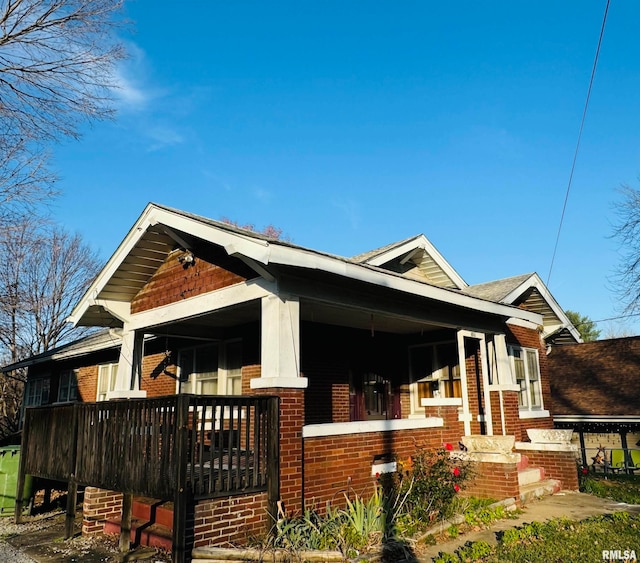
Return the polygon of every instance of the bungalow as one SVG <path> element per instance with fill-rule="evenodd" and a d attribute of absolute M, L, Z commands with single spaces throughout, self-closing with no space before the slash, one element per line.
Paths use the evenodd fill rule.
<path fill-rule="evenodd" d="M 529 481 L 528 471 L 576 489 L 575 452 L 561 435 L 554 434 L 547 345 L 559 341 L 580 342 L 578 334 L 536 273 L 470 287 L 422 234 L 352 258 L 322 253 L 161 205 L 149 204 L 74 310 L 69 320 L 79 326 L 102 327 L 103 333 L 4 369 L 29 368 L 25 406 L 79 400 L 96 402 L 92 410 L 30 409 L 28 441 L 57 427 L 48 410 L 62 411 L 80 439 L 68 444 L 74 464 L 64 475 L 86 487 L 83 508 L 85 534 L 102 530 L 105 522 L 127 511 L 128 494 L 149 494 L 158 474 L 170 470 L 150 452 L 169 458 L 169 443 L 187 457 L 165 489 L 160 478 L 154 491 L 174 491 L 183 516 L 173 518 L 175 527 L 191 521 L 192 529 L 173 541 L 174 553 L 188 547 L 242 541 L 270 524 L 265 508 L 274 503 L 294 514 L 310 503 L 340 502 L 344 490 L 364 491 L 372 485 L 372 474 L 392 470 L 420 446 L 435 448 L 445 443 L 460 444 L 477 469 L 470 493 L 492 497 L 522 497 Z M 115 421 L 130 428 L 109 434 L 111 441 L 139 439 L 99 459 L 100 471 L 87 469 L 106 440 L 92 434 L 104 423 Z M 39 466 L 23 443 L 24 472 L 58 475 L 53 460 Z M 262 441 L 259 423 L 267 412 L 268 424 L 277 423 L 275 438 Z M 138 454 L 144 458 L 135 469 L 122 460 Z M 272 473 L 257 470 L 263 450 Z M 261 398 L 277 400 L 275 411 L 256 402 Z"/>

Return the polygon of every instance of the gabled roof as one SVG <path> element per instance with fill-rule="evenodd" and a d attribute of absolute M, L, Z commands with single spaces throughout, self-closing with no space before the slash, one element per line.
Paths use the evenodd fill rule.
<path fill-rule="evenodd" d="M 456 271 L 444 258 L 430 241 L 421 234 L 353 257 L 352 260 L 359 263 L 372 265 L 396 272 L 408 277 L 424 281 L 442 287 L 453 289 L 462 289 L 467 287 L 466 283 Z"/>
<path fill-rule="evenodd" d="M 13 371 L 22 368 L 50 361 L 60 361 L 87 355 L 91 353 L 111 349 L 119 349 L 122 343 L 122 338 L 119 330 L 115 329 L 104 329 L 53 349 L 30 357 L 24 360 L 0 368 L 0 372 L 4 373 Z"/>
<path fill-rule="evenodd" d="M 640 336 L 582 343 L 553 346 L 547 358 L 551 380 L 553 411 L 555 415 L 566 416 L 594 416 L 599 415 L 611 418 L 623 416 L 634 416 L 640 418 Z"/>
<path fill-rule="evenodd" d="M 312 271 L 316 270 L 415 296 L 434 300 L 481 312 L 508 317 L 516 317 L 536 323 L 540 322 L 540 315 L 503 304 L 499 304 L 428 282 L 425 278 L 408 277 L 383 267 L 389 261 L 413 249 L 418 252 L 424 249 L 437 264 L 458 285 L 465 284 L 423 236 L 415 237 L 368 258 L 364 262 L 312 250 L 182 211 L 149 203 L 125 238 L 71 314 L 70 321 L 79 324 L 102 326 L 118 326 L 118 308 L 128 314 L 130 302 L 175 248 L 188 249 L 203 242 L 221 248 L 230 256 L 238 257 L 260 275 L 270 281 L 275 280 L 272 266 L 286 266 Z M 109 315 L 101 305 L 101 300 L 110 301 Z"/>
<path fill-rule="evenodd" d="M 535 272 L 470 286 L 463 290 L 467 294 L 501 303 L 518 306 L 542 315 L 544 328 L 543 337 L 548 341 L 568 343 L 582 342 L 580 335 L 541 279 Z"/>

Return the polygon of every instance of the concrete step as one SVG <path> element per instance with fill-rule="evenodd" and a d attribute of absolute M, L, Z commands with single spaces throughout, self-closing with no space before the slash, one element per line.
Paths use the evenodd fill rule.
<path fill-rule="evenodd" d="M 526 505 L 529 501 L 549 495 L 557 493 L 561 490 L 561 481 L 554 479 L 545 479 L 547 480 L 532 483 L 520 486 L 520 501 L 522 505 Z"/>
<path fill-rule="evenodd" d="M 545 477 L 545 472 L 543 467 L 529 467 L 525 469 L 518 472 L 518 482 L 520 486 L 527 485 L 538 482 L 543 481 Z"/>
<path fill-rule="evenodd" d="M 145 497 L 135 497 L 132 504 L 132 517 L 154 523 L 160 524 L 170 529 L 173 529 L 173 503 Z"/>
<path fill-rule="evenodd" d="M 142 545 L 152 547 L 156 547 L 171 551 L 172 547 L 172 530 L 160 524 L 153 524 L 146 520 L 132 517 L 131 534 L 130 538 L 132 545 Z M 107 520 L 104 524 L 104 534 L 115 534 L 119 535 L 121 530 L 121 524 L 120 520 Z"/>

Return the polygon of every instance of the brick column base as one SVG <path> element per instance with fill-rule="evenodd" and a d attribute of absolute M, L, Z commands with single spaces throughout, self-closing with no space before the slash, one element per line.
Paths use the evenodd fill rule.
<path fill-rule="evenodd" d="M 121 518 L 122 501 L 122 493 L 112 491 L 93 487 L 85 487 L 83 507 L 82 535 L 92 535 L 102 533 L 105 520 L 110 519 L 117 519 Z"/>

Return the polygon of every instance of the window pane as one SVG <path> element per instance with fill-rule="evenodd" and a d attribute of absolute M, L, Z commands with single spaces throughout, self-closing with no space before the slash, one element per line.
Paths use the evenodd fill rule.
<path fill-rule="evenodd" d="M 198 383 L 196 391 L 198 394 L 211 395 L 216 395 L 218 392 L 218 382 L 217 378 L 213 379 L 208 378 L 206 379 L 198 379 Z"/>
<path fill-rule="evenodd" d="M 524 407 L 528 406 L 528 403 L 526 391 L 526 377 L 524 360 L 522 356 L 522 350 L 513 348 L 512 351 L 516 381 L 516 384 L 519 385 L 520 389 L 518 398 L 519 406 Z"/>
<path fill-rule="evenodd" d="M 533 407 L 542 407 L 542 402 L 539 368 L 537 354 L 532 350 L 527 350 L 527 364 L 529 380 L 531 405 Z"/>
<path fill-rule="evenodd" d="M 225 350 L 226 354 L 225 364 L 227 381 L 226 382 L 226 393 L 230 395 L 241 395 L 242 393 L 241 385 L 242 365 L 242 347 L 240 341 L 228 343 Z"/>

